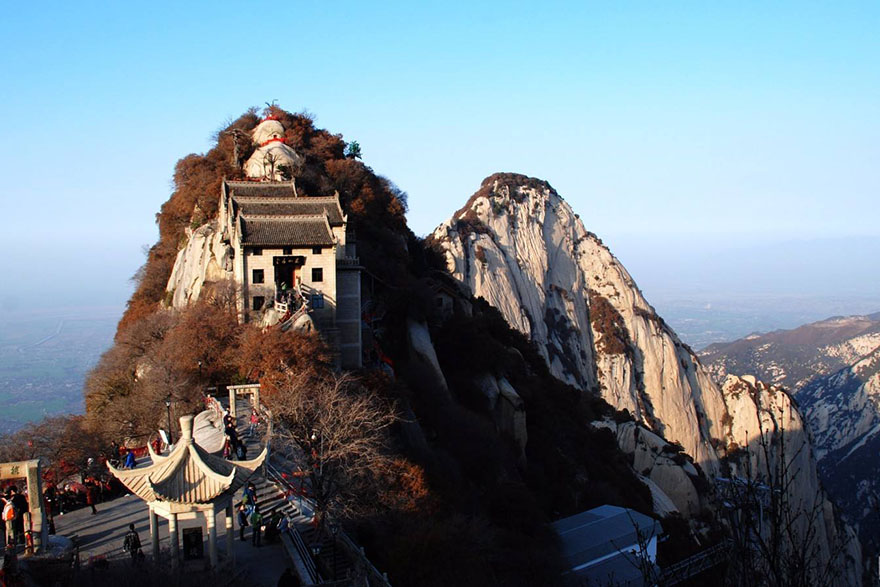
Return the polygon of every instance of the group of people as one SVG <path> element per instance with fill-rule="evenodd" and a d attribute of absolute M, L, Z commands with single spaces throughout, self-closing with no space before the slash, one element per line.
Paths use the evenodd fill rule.
<path fill-rule="evenodd" d="M 50 482 L 43 488 L 43 495 L 50 526 L 50 533 L 52 533 L 53 521 L 54 516 L 61 515 L 84 506 L 91 508 L 91 514 L 97 514 L 96 504 L 115 498 L 124 493 L 124 488 L 118 480 L 109 475 L 95 476 L 89 475 L 84 478 L 82 483 L 67 482 L 60 485 Z"/>
<path fill-rule="evenodd" d="M 247 457 L 247 449 L 245 444 L 238 432 L 236 419 L 230 413 L 227 408 L 223 414 L 223 422 L 226 439 L 224 446 L 223 453 L 224 458 L 233 458 L 233 454 L 236 460 L 245 460 Z M 260 420 L 259 416 L 256 410 L 252 410 L 248 420 L 249 424 L 247 434 L 249 438 L 255 433 L 256 427 Z"/>
<path fill-rule="evenodd" d="M 2 514 L 3 525 L 5 533 L 3 543 L 5 545 L 10 545 L 25 544 L 26 536 L 25 538 L 24 517 L 25 513 L 29 511 L 28 500 L 26 496 L 20 492 L 16 485 L 11 485 L 4 494 L 0 494 L 0 510 Z"/>
<path fill-rule="evenodd" d="M 237 506 L 239 525 L 239 532 L 240 540 L 245 541 L 245 529 L 251 526 L 251 541 L 254 546 L 260 547 L 264 536 L 267 543 L 273 543 L 279 540 L 281 532 L 287 527 L 288 520 L 277 508 L 267 519 L 261 510 L 257 498 L 255 484 L 249 481 L 243 490 L 242 499 Z"/>

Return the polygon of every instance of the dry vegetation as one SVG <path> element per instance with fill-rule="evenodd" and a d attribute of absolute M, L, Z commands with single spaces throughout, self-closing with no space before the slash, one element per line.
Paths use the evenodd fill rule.
<path fill-rule="evenodd" d="M 608 300 L 593 290 L 588 290 L 591 325 L 598 335 L 596 345 L 599 351 L 604 353 L 621 355 L 631 352 L 629 337 L 623 318 Z"/>
<path fill-rule="evenodd" d="M 188 155 L 176 165 L 173 194 L 159 212 L 160 241 L 152 248 L 117 334 L 116 342 L 90 374 L 86 387 L 87 416 L 70 420 L 63 428 L 84 433 L 80 437 L 143 443 L 165 421 L 164 398 L 172 398 L 174 417 L 201 409 L 201 390 L 208 385 L 260 381 L 266 401 L 285 424 L 285 440 L 300 450 L 325 509 L 346 517 L 373 559 L 399 585 L 500 585 L 553 584 L 559 580 L 561 558 L 548 521 L 603 503 L 617 503 L 650 513 L 651 495 L 636 479 L 610 433 L 593 431 L 583 424 L 604 415 L 620 418 L 607 405 L 553 379 L 535 349 L 484 302 L 475 300 L 473 317 L 457 312 L 451 322 L 433 325 L 431 334 L 453 398 L 438 392 L 430 376 L 409 362 L 405 322 L 430 316 L 435 299 L 425 280 L 445 270 L 444 260 L 409 231 L 405 222 L 406 196 L 358 160 L 345 156 L 346 144 L 341 137 L 315 127 L 309 114 L 291 114 L 273 106 L 264 113 L 278 118 L 286 128 L 285 141 L 305 158 L 296 178 L 299 191 L 306 194 L 340 193 L 343 206 L 357 232 L 359 254 L 374 280 L 374 300 L 387 308 L 381 350 L 395 362 L 395 381 L 376 371 L 359 372 L 359 382 L 340 380 L 331 374 L 332 352 L 319 336 L 239 325 L 224 284 L 217 284 L 212 293 L 184 311 L 158 310 L 176 253 L 187 228 L 214 217 L 222 176 L 235 177 L 250 148 L 235 139 L 260 121 L 252 110 L 218 132 L 218 144 L 205 155 Z M 474 386 L 474 376 L 488 373 L 508 378 L 526 403 L 529 439 L 524 463 L 513 441 L 497 431 Z M 612 315 L 603 315 L 598 303 L 606 345 L 624 344 Z M 486 179 L 482 191 L 494 181 L 521 184 L 521 176 L 501 174 Z M 553 189 L 543 181 L 531 187 Z"/>
<path fill-rule="evenodd" d="M 342 137 L 315 127 L 313 119 L 308 113 L 294 114 L 271 105 L 263 114 L 278 119 L 285 127 L 285 142 L 304 157 L 305 162 L 296 179 L 299 192 L 308 195 L 326 195 L 339 191 L 342 205 L 361 239 L 360 253 L 363 261 L 386 280 L 393 280 L 405 270 L 406 254 L 403 246 L 408 233 L 405 220 L 406 195 L 388 180 L 375 174 L 369 167 L 356 159 L 345 157 L 346 144 Z M 155 311 L 163 297 L 176 255 L 184 237 L 186 228 L 215 217 L 218 207 L 220 186 L 224 177 L 231 179 L 240 178 L 242 173 L 238 164 L 246 160 L 253 148 L 248 140 L 240 137 L 255 128 L 261 119 L 254 108 L 217 132 L 217 145 L 205 154 L 191 154 L 178 161 L 173 178 L 173 193 L 157 215 L 160 239 L 149 251 L 147 261 L 135 277 L 137 288 L 118 327 L 119 333 Z"/>

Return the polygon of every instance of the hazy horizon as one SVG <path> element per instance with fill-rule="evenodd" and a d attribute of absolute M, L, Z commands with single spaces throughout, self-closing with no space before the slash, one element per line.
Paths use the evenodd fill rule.
<path fill-rule="evenodd" d="M 210 149 L 212 134 L 230 118 L 274 100 L 287 110 L 310 109 L 321 126 L 361 144 L 365 162 L 409 193 L 409 226 L 424 236 L 461 206 L 487 175 L 511 170 L 548 180 L 623 262 L 649 295 L 666 289 L 704 287 L 693 275 L 705 276 L 710 289 L 726 290 L 754 272 L 747 290 L 797 293 L 813 283 L 825 294 L 830 287 L 810 265 L 816 249 L 803 255 L 795 245 L 773 265 L 743 244 L 770 250 L 788 242 L 835 242 L 834 282 L 849 296 L 879 291 L 876 260 L 880 228 L 873 213 L 880 188 L 880 67 L 880 5 L 867 3 L 827 6 L 791 2 L 720 5 L 585 5 L 569 3 L 412 6 L 403 3 L 299 5 L 265 23 L 274 5 L 159 3 L 148 6 L 18 5 L 0 23 L 0 60 L 7 92 L 0 92 L 0 173 L 16 180 L 1 196 L 9 219 L 0 235 L 4 275 L 0 302 L 28 306 L 27 292 L 54 291 L 56 300 L 71 297 L 114 304 L 143 259 L 141 249 L 156 242 L 155 214 L 170 194 L 174 164 L 181 156 Z M 249 48 L 227 41 L 230 30 L 254 30 Z M 273 27 L 282 29 L 292 23 L 289 56 Z M 662 282 L 674 274 L 680 285 Z"/>
<path fill-rule="evenodd" d="M 732 4 L 447 3 L 436 5 L 346 3 L 296 5 L 156 2 L 146 5 L 19 4 L 0 21 L 0 65 L 5 83 L 0 98 L 0 171 L 9 181 L 1 196 L 7 220 L 0 234 L 0 318 L 7 327 L 17 319 L 38 317 L 35 342 L 71 312 L 93 316 L 104 326 L 91 332 L 93 342 L 113 335 L 105 325 L 123 310 L 146 248 L 157 242 L 155 215 L 171 193 L 174 162 L 188 154 L 210 150 L 213 133 L 248 109 L 274 101 L 285 110 L 313 112 L 317 125 L 361 145 L 364 162 L 409 193 L 409 227 L 422 237 L 450 216 L 495 171 L 519 172 L 549 181 L 628 269 L 650 303 L 690 342 L 796 325 L 835 314 L 880 311 L 880 225 L 876 220 L 876 196 L 880 191 L 880 5 L 866 1 L 839 5 L 744 2 Z"/>

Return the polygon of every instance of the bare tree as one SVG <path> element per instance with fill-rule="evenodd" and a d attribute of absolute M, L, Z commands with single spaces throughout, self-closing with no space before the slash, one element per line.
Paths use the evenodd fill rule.
<path fill-rule="evenodd" d="M 275 180 L 275 170 L 277 165 L 281 158 L 272 152 L 268 152 L 264 157 L 264 173 L 268 166 L 269 172 L 264 174 L 264 178 L 265 177 L 271 180 Z"/>
<path fill-rule="evenodd" d="M 745 587 L 761 585 L 794 586 L 832 585 L 845 583 L 844 563 L 849 537 L 842 532 L 826 526 L 826 501 L 821 488 L 806 492 L 798 489 L 811 481 L 807 473 L 799 465 L 809 458 L 805 431 L 786 431 L 783 416 L 759 405 L 770 422 L 769 430 L 763 424 L 764 420 L 759 418 L 760 428 L 756 437 L 742 449 L 729 456 L 730 477 L 719 479 L 717 485 L 721 508 L 727 512 L 731 535 L 730 563 L 727 575 L 728 584 Z"/>
<path fill-rule="evenodd" d="M 378 495 L 382 488 L 383 478 L 394 465 L 386 450 L 387 430 L 397 419 L 393 405 L 377 398 L 349 377 L 332 375 L 318 379 L 302 375 L 291 375 L 286 386 L 265 399 L 278 421 L 274 443 L 284 445 L 288 451 L 299 453 L 304 463 L 310 490 L 316 503 L 320 526 L 326 513 L 341 518 L 357 514 L 369 499 Z"/>

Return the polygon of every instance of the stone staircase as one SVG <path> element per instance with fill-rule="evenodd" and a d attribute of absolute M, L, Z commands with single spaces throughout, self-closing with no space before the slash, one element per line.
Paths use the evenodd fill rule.
<path fill-rule="evenodd" d="M 340 530 L 335 534 L 325 527 L 319 534 L 314 523 L 314 508 L 309 499 L 300 495 L 303 487 L 308 488 L 308 483 L 297 483 L 291 473 L 300 469 L 291 457 L 271 446 L 269 458 L 261 473 L 250 478 L 256 487 L 257 499 L 264 521 L 268 521 L 276 511 L 288 520 L 289 530 L 282 533 L 282 538 L 295 562 L 300 574 L 309 579 L 309 584 L 332 583 L 340 585 L 375 585 L 391 587 L 386 577 L 378 572 L 369 562 L 359 548 Z M 266 423 L 258 424 L 253 435 L 247 436 L 251 406 L 247 399 L 240 398 L 236 400 L 237 428 L 247 450 L 247 458 L 254 458 L 262 449 L 261 441 L 266 433 Z M 229 401 L 218 400 L 224 408 Z"/>

